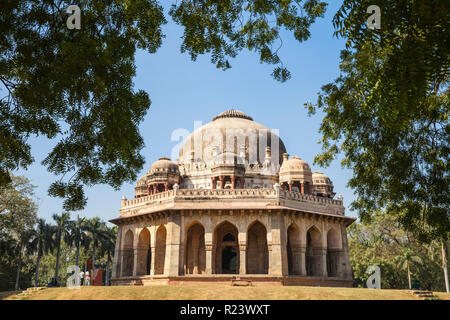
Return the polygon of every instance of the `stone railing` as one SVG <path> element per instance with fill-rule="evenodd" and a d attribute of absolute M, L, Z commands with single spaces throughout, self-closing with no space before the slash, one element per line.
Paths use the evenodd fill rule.
<path fill-rule="evenodd" d="M 223 199 L 249 199 L 260 198 L 269 199 L 273 201 L 286 200 L 336 206 L 339 207 L 343 207 L 343 203 L 341 200 L 337 200 L 299 193 L 294 191 L 290 192 L 288 191 L 264 188 L 259 189 L 185 189 L 171 190 L 130 200 L 123 199 L 122 202 L 121 208 L 133 207 L 154 202 L 163 202 L 174 201 L 175 199 L 184 200 L 217 200 L 218 198 Z"/>

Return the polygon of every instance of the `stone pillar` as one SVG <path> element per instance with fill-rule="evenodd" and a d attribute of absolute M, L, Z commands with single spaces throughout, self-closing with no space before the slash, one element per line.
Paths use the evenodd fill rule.
<path fill-rule="evenodd" d="M 212 253 L 213 245 L 213 237 L 209 223 L 205 225 L 205 233 L 204 237 L 205 243 L 205 260 L 206 258 L 205 265 L 205 273 L 208 275 L 213 274 L 212 265 L 212 261 L 213 257 Z"/>
<path fill-rule="evenodd" d="M 169 185 L 167 181 L 166 183 L 164 183 L 165 192 L 166 191 L 170 190 L 169 189 Z"/>
<path fill-rule="evenodd" d="M 224 180 L 225 176 L 219 176 L 220 185 L 220 189 L 223 189 L 224 187 Z"/>
<path fill-rule="evenodd" d="M 271 251 L 269 251 L 269 275 L 278 276 L 283 276 L 288 275 L 287 250 L 286 249 L 287 240 L 287 236 L 286 229 L 284 223 L 284 218 L 280 212 L 279 212 L 271 216 L 271 234 L 272 238 Z"/>
<path fill-rule="evenodd" d="M 292 189 L 292 183 L 289 183 L 289 190 L 291 193 Z"/>
<path fill-rule="evenodd" d="M 321 273 L 323 277 L 327 277 L 328 276 L 327 265 L 327 248 L 325 247 L 326 248 L 322 248 L 321 263 L 322 271 Z"/>
<path fill-rule="evenodd" d="M 207 275 L 211 275 L 212 273 L 212 243 L 207 243 L 209 244 L 205 244 L 206 256 L 206 263 L 205 272 Z"/>
<path fill-rule="evenodd" d="M 235 177 L 233 174 L 231 177 L 232 189 L 235 189 Z"/>
<path fill-rule="evenodd" d="M 308 183 L 308 194 L 311 195 L 312 195 L 312 184 L 310 183 Z"/>
<path fill-rule="evenodd" d="M 216 177 L 211 177 L 212 189 L 216 189 Z"/>
<path fill-rule="evenodd" d="M 138 253 L 139 249 L 137 248 L 133 248 L 134 257 L 133 270 L 133 276 L 137 276 L 138 264 Z"/>
<path fill-rule="evenodd" d="M 155 264 L 156 252 L 155 245 L 154 242 L 151 246 L 151 254 L 150 271 L 150 275 L 152 275 L 152 277 L 155 273 Z"/>
<path fill-rule="evenodd" d="M 246 258 L 247 240 L 247 236 L 245 232 L 241 232 L 238 234 L 239 252 L 239 274 L 241 275 L 245 275 L 246 273 Z"/>
<path fill-rule="evenodd" d="M 301 184 L 301 194 L 305 194 L 305 184 L 303 181 Z"/>
<path fill-rule="evenodd" d="M 164 274 L 168 276 L 179 276 L 180 247 L 181 235 L 181 216 L 177 214 L 172 213 L 168 220 L 167 227 L 166 250 L 164 269 Z"/>
<path fill-rule="evenodd" d="M 350 263 L 349 254 L 347 235 L 346 230 L 346 226 L 343 224 L 341 224 L 341 231 L 342 247 L 343 251 L 342 256 L 342 261 L 338 262 L 341 264 L 342 268 L 337 268 L 342 270 L 340 275 L 338 276 L 348 280 L 353 280 L 353 277 Z"/>
<path fill-rule="evenodd" d="M 307 275 L 306 266 L 306 247 L 302 246 L 301 248 L 300 246 L 300 273 L 302 276 L 306 276 Z"/>
<path fill-rule="evenodd" d="M 122 234 L 122 226 L 118 226 L 117 238 L 116 240 L 114 254 L 113 259 L 112 278 L 115 278 L 120 276 L 121 268 L 121 250 L 120 250 Z"/>

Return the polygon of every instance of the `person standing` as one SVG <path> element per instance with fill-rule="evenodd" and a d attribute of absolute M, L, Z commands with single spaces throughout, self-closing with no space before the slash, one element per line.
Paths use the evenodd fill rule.
<path fill-rule="evenodd" d="M 85 278 L 85 286 L 89 286 L 90 284 L 90 278 L 89 271 L 86 271 Z"/>
<path fill-rule="evenodd" d="M 84 273 L 82 270 L 79 275 L 80 279 L 80 285 L 83 286 L 84 282 Z"/>

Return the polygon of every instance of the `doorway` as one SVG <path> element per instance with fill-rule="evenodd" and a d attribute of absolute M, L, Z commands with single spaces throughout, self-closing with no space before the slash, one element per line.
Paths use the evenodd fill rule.
<path fill-rule="evenodd" d="M 222 249 L 222 273 L 225 274 L 236 274 L 237 272 L 237 254 L 235 248 L 231 246 L 227 246 Z"/>

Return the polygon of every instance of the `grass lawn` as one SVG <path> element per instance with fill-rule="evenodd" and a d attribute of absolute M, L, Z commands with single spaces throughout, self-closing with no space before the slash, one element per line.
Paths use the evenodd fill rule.
<path fill-rule="evenodd" d="M 360 288 L 303 287 L 299 286 L 268 286 L 246 287 L 235 287 L 227 285 L 187 285 L 185 286 L 143 286 L 83 287 L 79 289 L 57 288 L 49 288 L 32 294 L 25 299 L 38 300 L 120 300 L 126 299 L 137 300 L 149 299 L 154 300 L 175 300 L 179 299 L 194 300 L 207 300 L 211 299 L 240 300 L 250 299 L 257 300 L 419 300 L 407 290 L 379 290 Z M 18 299 L 15 292 L 0 292 L 0 299 Z M 442 293 L 434 293 L 441 299 L 450 300 L 450 294 Z"/>

